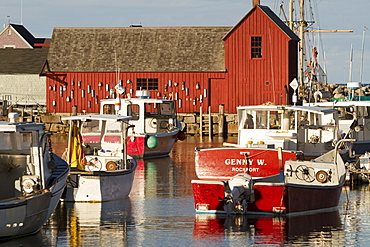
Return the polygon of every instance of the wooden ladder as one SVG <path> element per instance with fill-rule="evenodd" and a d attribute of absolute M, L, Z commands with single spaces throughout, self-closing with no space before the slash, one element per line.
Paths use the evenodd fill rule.
<path fill-rule="evenodd" d="M 200 126 L 199 131 L 200 137 L 203 137 L 204 134 L 208 134 L 208 135 L 211 140 L 212 136 L 212 122 L 211 111 L 211 107 L 209 106 L 208 110 L 208 114 L 206 113 L 203 114 L 202 107 L 200 107 Z"/>

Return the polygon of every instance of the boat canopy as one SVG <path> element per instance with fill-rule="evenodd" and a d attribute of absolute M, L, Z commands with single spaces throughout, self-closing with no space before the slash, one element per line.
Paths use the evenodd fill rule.
<path fill-rule="evenodd" d="M 23 122 L 14 122 L 14 123 L 7 121 L 0 121 L 0 132 L 15 132 L 34 131 L 41 131 L 45 130 L 45 126 L 43 123 Z"/>
<path fill-rule="evenodd" d="M 107 114 L 97 114 L 95 115 L 82 115 L 66 117 L 63 117 L 62 120 L 78 120 L 82 121 L 93 120 L 114 121 L 123 121 L 128 122 L 128 121 L 133 118 L 130 116 L 123 116 L 117 115 L 119 116 Z"/>
<path fill-rule="evenodd" d="M 298 111 L 302 111 L 312 113 L 318 113 L 329 114 L 335 112 L 339 111 L 338 110 L 331 108 L 327 108 L 315 106 L 291 106 L 273 105 L 259 105 L 255 106 L 241 106 L 237 107 L 238 111 L 241 110 L 252 110 L 256 111 L 261 110 L 283 110 Z"/>

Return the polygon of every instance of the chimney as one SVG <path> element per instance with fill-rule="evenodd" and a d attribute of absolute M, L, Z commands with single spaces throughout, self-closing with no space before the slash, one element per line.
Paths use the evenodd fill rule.
<path fill-rule="evenodd" d="M 256 6 L 256 5 L 260 5 L 260 0 L 252 0 L 252 8 Z"/>

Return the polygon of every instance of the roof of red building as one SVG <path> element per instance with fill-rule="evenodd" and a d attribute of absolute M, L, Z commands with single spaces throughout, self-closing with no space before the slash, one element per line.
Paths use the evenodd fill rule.
<path fill-rule="evenodd" d="M 139 72 L 179 72 L 224 71 L 224 44 L 222 38 L 232 27 L 119 27 L 117 28 L 55 28 L 53 33 L 51 46 L 48 57 L 48 64 L 51 71 L 66 72 L 112 72 L 116 71 Z"/>

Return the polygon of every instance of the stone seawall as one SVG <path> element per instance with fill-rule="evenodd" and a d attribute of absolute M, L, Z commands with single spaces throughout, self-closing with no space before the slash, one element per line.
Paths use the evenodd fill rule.
<path fill-rule="evenodd" d="M 202 135 L 206 136 L 209 135 L 209 121 L 211 124 L 211 134 L 214 136 L 230 136 L 238 134 L 238 119 L 237 114 L 232 114 L 222 113 L 223 109 L 220 108 L 220 113 L 206 113 L 202 114 L 198 113 L 178 113 L 178 119 L 182 124 L 184 133 L 185 131 L 187 135 Z M 328 101 L 332 99 L 343 100 L 349 96 L 364 97 L 360 100 L 370 100 L 370 85 L 363 86 L 355 90 L 349 90 L 345 85 L 327 84 L 324 85 L 316 85 L 316 91 L 313 93 L 311 101 L 315 100 L 324 101 Z M 68 124 L 60 119 L 64 116 L 69 116 L 72 114 L 50 114 L 52 115 L 33 116 L 21 117 L 18 121 L 32 121 L 45 123 L 47 131 L 58 133 L 68 133 Z M 307 101 L 308 91 L 301 87 L 298 91 L 300 103 Z M 2 116 L 0 120 L 7 120 L 7 116 Z M 211 116 L 211 121 L 208 120 L 209 116 Z"/>
<path fill-rule="evenodd" d="M 238 119 L 237 114 L 224 114 L 223 119 L 223 126 L 224 126 L 222 130 L 220 130 L 220 114 L 216 113 L 211 114 L 212 131 L 213 135 L 218 135 L 222 132 L 224 136 L 230 136 L 238 134 Z M 201 127 L 200 129 L 201 122 L 201 118 L 199 115 L 189 114 L 178 114 L 178 119 L 182 124 L 185 132 L 189 135 L 200 135 Z M 207 136 L 209 132 L 207 131 L 203 131 L 203 135 Z"/>

